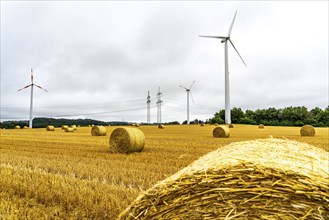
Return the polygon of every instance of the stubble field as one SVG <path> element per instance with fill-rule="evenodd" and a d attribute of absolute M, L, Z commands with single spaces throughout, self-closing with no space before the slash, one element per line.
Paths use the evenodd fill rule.
<path fill-rule="evenodd" d="M 267 127 L 260 129 L 256 126 L 236 125 L 231 130 L 230 138 L 212 138 L 212 131 L 215 126 L 207 125 L 203 127 L 197 125 L 181 126 L 167 126 L 163 129 L 159 129 L 155 126 L 142 126 L 138 128 L 144 132 L 146 139 L 146 144 L 143 152 L 130 154 L 109 154 L 109 135 L 116 127 L 107 127 L 107 136 L 91 136 L 89 127 L 80 127 L 73 133 L 67 133 L 58 128 L 54 131 L 46 131 L 46 129 L 34 129 L 0 130 L 0 219 L 114 219 L 136 198 L 138 194 L 186 166 L 201 156 L 218 148 L 233 142 L 272 137 L 277 138 L 285 138 L 305 142 L 329 151 L 329 128 L 316 128 L 316 137 L 301 137 L 299 133 L 300 128 L 294 127 Z"/>

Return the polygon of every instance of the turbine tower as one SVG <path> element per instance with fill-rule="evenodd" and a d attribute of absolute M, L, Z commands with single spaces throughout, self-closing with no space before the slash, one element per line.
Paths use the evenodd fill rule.
<path fill-rule="evenodd" d="M 230 87 L 229 80 L 229 74 L 228 55 L 228 47 L 227 42 L 229 41 L 240 58 L 246 67 L 248 67 L 232 42 L 230 38 L 231 33 L 232 29 L 237 13 L 237 11 L 236 11 L 233 19 L 227 36 L 207 36 L 199 35 L 199 37 L 200 37 L 214 38 L 221 39 L 221 43 L 224 43 L 225 51 L 225 123 L 227 124 L 231 124 L 231 120 L 230 101 L 230 90 L 229 85 Z"/>
<path fill-rule="evenodd" d="M 150 124 L 150 104 L 151 102 L 150 93 L 148 90 L 147 103 L 147 124 Z"/>
<path fill-rule="evenodd" d="M 195 82 L 195 80 L 194 80 L 189 88 L 184 87 L 180 85 L 178 86 L 186 90 L 187 94 L 187 124 L 190 124 L 189 117 L 189 97 L 191 96 L 193 102 L 194 102 L 193 97 L 191 91 L 191 89 L 193 85 Z"/>
<path fill-rule="evenodd" d="M 161 106 L 163 101 L 161 100 L 162 94 L 160 91 L 160 87 L 158 88 L 157 99 L 157 103 L 156 101 L 157 107 L 157 123 L 160 124 L 161 124 L 162 119 L 161 116 Z"/>
<path fill-rule="evenodd" d="M 29 123 L 29 127 L 32 128 L 33 112 L 33 90 L 34 86 L 35 86 L 47 92 L 48 92 L 47 90 L 36 84 L 34 84 L 33 79 L 33 70 L 31 67 L 31 84 L 26 86 L 22 88 L 17 91 L 18 92 L 29 87 L 31 87 L 31 91 L 30 104 L 30 112 Z"/>

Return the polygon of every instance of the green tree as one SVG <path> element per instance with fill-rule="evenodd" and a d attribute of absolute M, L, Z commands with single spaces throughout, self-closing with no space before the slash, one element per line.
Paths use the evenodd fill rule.
<path fill-rule="evenodd" d="M 244 118 L 245 114 L 244 113 L 241 109 L 242 108 L 238 108 L 234 107 L 231 111 L 231 117 L 232 123 L 240 123 L 241 119 Z"/>

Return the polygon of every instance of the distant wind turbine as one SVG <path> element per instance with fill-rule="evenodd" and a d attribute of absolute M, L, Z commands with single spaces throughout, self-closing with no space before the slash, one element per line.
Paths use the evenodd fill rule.
<path fill-rule="evenodd" d="M 30 106 L 30 114 L 29 123 L 29 127 L 32 128 L 33 112 L 33 90 L 34 86 L 35 86 L 47 92 L 48 92 L 47 90 L 36 84 L 34 84 L 33 79 L 33 70 L 31 67 L 31 84 L 26 86 L 22 88 L 17 91 L 18 92 L 29 87 L 31 87 L 31 91 Z"/>
<path fill-rule="evenodd" d="M 187 94 L 187 124 L 190 124 L 189 117 L 189 97 L 191 96 L 193 102 L 194 102 L 193 97 L 191 91 L 191 89 L 193 85 L 195 82 L 194 80 L 189 88 L 184 87 L 180 85 L 178 86 L 186 90 Z"/>
<path fill-rule="evenodd" d="M 220 39 L 221 39 L 221 43 L 225 43 L 225 123 L 227 124 L 231 124 L 231 120 L 230 101 L 230 97 L 229 78 L 229 74 L 228 55 L 228 49 L 227 42 L 229 41 L 246 67 L 248 67 L 232 42 L 230 38 L 230 36 L 232 29 L 237 13 L 237 11 L 236 11 L 233 19 L 227 36 L 207 36 L 199 35 L 199 37 L 215 38 Z"/>

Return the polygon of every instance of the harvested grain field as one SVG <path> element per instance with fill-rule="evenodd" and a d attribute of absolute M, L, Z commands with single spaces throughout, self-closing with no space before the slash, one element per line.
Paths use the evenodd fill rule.
<path fill-rule="evenodd" d="M 242 141 L 272 137 L 277 138 L 284 138 L 304 142 L 329 151 L 329 128 L 316 128 L 316 137 L 300 136 L 300 127 L 275 127 L 267 126 L 263 129 L 259 129 L 258 126 L 236 125 L 230 132 L 230 137 L 225 139 L 213 138 L 212 132 L 215 126 L 206 125 L 202 127 L 195 125 L 185 126 L 168 126 L 164 129 L 159 129 L 155 126 L 142 126 L 138 128 L 143 131 L 145 138 L 145 147 L 141 153 L 121 154 L 109 154 L 109 137 L 115 126 L 107 127 L 108 136 L 90 136 L 90 127 L 81 127 L 72 133 L 67 133 L 59 128 L 52 132 L 48 132 L 44 129 L 12 129 L 0 130 L 0 219 L 37 219 L 44 218 L 53 219 L 57 218 L 66 219 L 114 219 L 142 192 L 185 167 L 203 155 L 233 142 Z"/>

